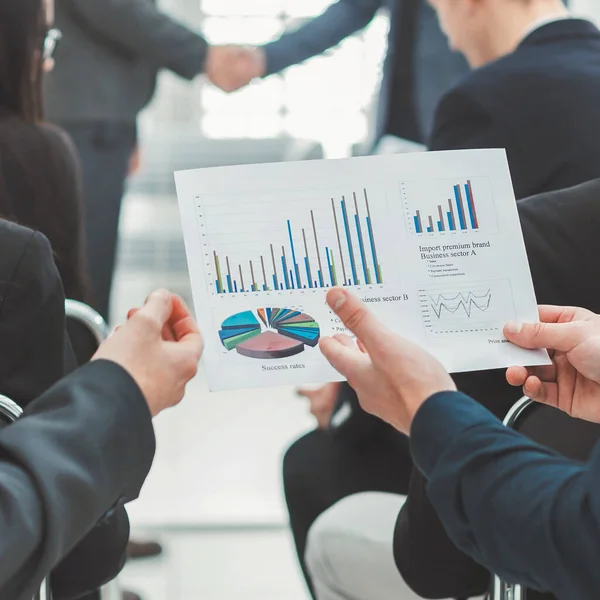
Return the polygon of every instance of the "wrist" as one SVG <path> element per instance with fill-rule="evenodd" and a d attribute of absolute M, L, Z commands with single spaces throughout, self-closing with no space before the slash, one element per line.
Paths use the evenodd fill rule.
<path fill-rule="evenodd" d="M 432 398 L 439 394 L 457 391 L 456 385 L 450 376 L 443 381 L 441 381 L 436 385 L 428 385 L 421 388 L 414 394 L 410 396 L 411 400 L 406 404 L 407 412 L 407 419 L 408 421 L 405 433 L 409 434 L 413 423 L 417 415 L 425 404 Z"/>

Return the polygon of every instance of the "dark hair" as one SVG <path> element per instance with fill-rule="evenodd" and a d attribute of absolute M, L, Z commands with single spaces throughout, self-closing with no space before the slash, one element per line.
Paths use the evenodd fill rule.
<path fill-rule="evenodd" d="M 0 0 L 0 105 L 28 122 L 40 122 L 43 117 L 42 86 L 42 72 L 43 68 L 41 52 L 46 30 L 46 14 L 43 0 Z"/>
<path fill-rule="evenodd" d="M 76 152 L 68 136 L 59 129 L 43 123 L 42 96 L 43 73 L 42 50 L 47 28 L 44 0 L 0 0 L 0 216 L 40 232 L 49 239 L 67 296 L 79 300 L 87 301 L 87 289 L 83 251 L 80 171 Z"/>

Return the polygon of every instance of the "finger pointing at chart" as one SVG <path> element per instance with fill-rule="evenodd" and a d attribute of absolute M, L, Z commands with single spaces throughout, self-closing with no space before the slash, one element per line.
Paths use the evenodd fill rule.
<path fill-rule="evenodd" d="M 424 401 L 437 392 L 456 389 L 453 380 L 438 361 L 419 346 L 392 333 L 372 314 L 360 300 L 343 288 L 334 288 L 327 293 L 327 302 L 349 330 L 356 335 L 363 348 L 364 352 L 346 337 L 322 338 L 320 344 L 323 355 L 349 382 L 356 391 L 362 406 L 365 410 L 383 419 L 404 433 L 408 433 L 415 414 Z"/>

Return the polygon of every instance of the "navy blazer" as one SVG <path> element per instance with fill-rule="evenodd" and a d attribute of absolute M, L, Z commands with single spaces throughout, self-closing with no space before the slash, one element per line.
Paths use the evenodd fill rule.
<path fill-rule="evenodd" d="M 569 187 L 600 177 L 600 45 L 600 32 L 589 20 L 567 19 L 545 25 L 530 34 L 513 53 L 474 71 L 444 97 L 437 111 L 434 130 L 429 145 L 431 150 L 444 150 L 465 148 L 506 148 L 517 198 Z"/>
<path fill-rule="evenodd" d="M 600 571 L 597 564 L 600 547 L 600 443 L 587 464 L 569 460 L 505 427 L 480 405 L 459 392 L 443 392 L 427 400 L 417 413 L 411 428 L 411 444 L 414 460 L 428 481 L 428 495 L 448 534 L 457 546 L 506 580 L 554 593 L 560 600 L 596 600 L 600 594 Z"/>
<path fill-rule="evenodd" d="M 265 46 L 267 58 L 267 74 L 276 73 L 291 65 L 299 63 L 336 45 L 348 36 L 366 27 L 380 8 L 388 8 L 390 15 L 390 26 L 387 55 L 384 66 L 375 137 L 379 138 L 387 133 L 416 141 L 424 141 L 428 136 L 437 104 L 444 93 L 464 75 L 468 72 L 468 67 L 463 57 L 449 49 L 447 39 L 440 29 L 435 11 L 431 8 L 426 0 L 339 0 L 320 15 L 295 31 L 287 32 L 279 39 Z"/>

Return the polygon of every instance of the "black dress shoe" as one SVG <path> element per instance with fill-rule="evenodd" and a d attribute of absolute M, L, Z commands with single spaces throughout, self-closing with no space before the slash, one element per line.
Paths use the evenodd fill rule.
<path fill-rule="evenodd" d="M 154 557 L 162 554 L 163 550 L 161 545 L 154 541 L 145 542 L 129 541 L 127 548 L 127 557 L 132 560 L 136 559 Z"/>

